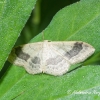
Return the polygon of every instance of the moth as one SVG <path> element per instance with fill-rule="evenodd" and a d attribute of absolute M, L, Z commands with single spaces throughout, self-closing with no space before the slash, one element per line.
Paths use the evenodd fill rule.
<path fill-rule="evenodd" d="M 8 59 L 9 61 L 10 62 L 16 65 L 24 67 L 26 71 L 30 74 L 36 74 L 41 73 L 43 72 L 48 74 L 57 76 L 65 74 L 68 70 L 71 65 L 74 64 L 82 62 L 85 60 L 94 53 L 95 49 L 90 44 L 80 41 L 70 41 L 66 42 L 66 41 L 61 42 L 57 41 L 54 42 L 46 40 L 42 42 L 31 43 L 19 46 L 14 48 L 11 52 Z"/>

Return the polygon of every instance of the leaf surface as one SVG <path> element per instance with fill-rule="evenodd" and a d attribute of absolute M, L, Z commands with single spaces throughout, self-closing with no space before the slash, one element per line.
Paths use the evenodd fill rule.
<path fill-rule="evenodd" d="M 26 99 L 30 100 L 32 99 L 37 100 L 41 99 L 46 100 L 71 100 L 69 99 L 74 100 L 80 99 L 84 100 L 88 99 L 89 100 L 100 99 L 99 93 L 100 89 L 100 83 L 99 78 L 100 80 L 100 75 L 99 68 L 100 70 L 100 65 L 88 65 L 84 66 L 80 65 L 81 66 L 74 70 L 70 70 L 69 72 L 62 76 L 58 77 L 53 76 L 44 74 L 32 75 L 26 73 L 24 69 L 13 65 L 11 65 L 6 74 L 2 78 L 0 87 L 0 91 L 3 91 L 0 95 L 0 100 L 9 100 L 13 99 L 20 100 Z M 100 4 L 99 0 L 91 0 L 85 1 L 87 0 L 83 0 L 79 2 L 71 5 L 60 10 L 54 17 L 49 25 L 43 32 L 43 34 L 46 40 L 59 41 L 67 41 L 71 40 L 83 41 L 88 43 L 92 45 L 96 50 L 96 51 L 93 56 L 89 58 L 89 61 L 93 61 L 93 57 L 97 54 L 99 54 L 100 56 L 100 43 L 99 45 L 100 37 L 100 9 Z M 33 42 L 42 41 L 42 33 L 41 33 L 34 38 L 29 42 Z M 99 56 L 95 59 L 99 60 Z M 7 87 L 7 82 L 9 85 L 9 87 Z M 86 62 L 85 60 L 84 63 Z"/>

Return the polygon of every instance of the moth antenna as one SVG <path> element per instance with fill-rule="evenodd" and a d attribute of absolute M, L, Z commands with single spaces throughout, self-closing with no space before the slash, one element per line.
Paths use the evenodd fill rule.
<path fill-rule="evenodd" d="M 44 42 L 44 31 L 42 31 L 42 38 Z"/>

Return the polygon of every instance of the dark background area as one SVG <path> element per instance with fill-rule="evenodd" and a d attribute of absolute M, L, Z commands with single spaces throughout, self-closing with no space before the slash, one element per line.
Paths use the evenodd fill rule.
<path fill-rule="evenodd" d="M 48 26 L 52 19 L 55 14 L 61 9 L 69 5 L 79 1 L 80 0 L 38 0 L 36 3 L 35 8 L 32 12 L 31 15 L 22 31 L 22 32 L 16 44 L 16 45 L 23 44 L 27 43 L 31 39 L 38 34 Z"/>

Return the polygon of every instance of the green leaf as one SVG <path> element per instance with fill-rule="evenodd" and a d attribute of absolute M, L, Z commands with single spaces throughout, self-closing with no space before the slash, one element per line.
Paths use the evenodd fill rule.
<path fill-rule="evenodd" d="M 75 100 L 76 97 L 76 100 L 80 98 L 81 95 L 84 98 L 88 98 L 89 95 L 90 95 L 90 98 L 100 98 L 99 93 L 93 93 L 95 92 L 99 92 L 100 90 L 100 80 L 99 82 L 100 76 L 100 71 L 99 73 L 100 66 L 82 66 L 82 67 L 64 75 L 59 77 L 52 76 L 43 74 L 37 75 L 22 74 L 24 75 L 22 76 L 20 75 L 23 71 L 20 67 L 20 71 L 17 69 L 19 69 L 18 67 L 14 67 L 14 66 L 8 71 L 7 75 L 0 86 L 0 91 L 4 92 L 6 88 L 6 92 L 5 93 L 1 95 L 0 100 L 10 100 L 15 98 L 17 100 L 21 100 L 25 99 L 30 100 L 32 99 L 37 100 L 43 99 L 41 100 L 48 100 L 61 99 L 68 100 L 72 99 Z M 13 82 L 11 82 L 12 80 L 14 81 L 16 80 L 15 84 L 13 84 L 12 85 L 12 87 L 10 87 Z M 9 83 L 9 88 L 7 91 L 8 85 Z M 92 93 L 90 94 L 88 95 L 89 91 L 90 92 Z M 83 94 L 81 93 L 79 92 L 83 92 Z M 19 75 L 18 77 L 18 73 L 20 74 Z M 19 77 L 20 76 L 22 77 L 19 78 Z M 17 79 L 14 78 L 16 77 Z M 82 99 L 85 100 L 87 99 Z M 17 70 L 18 72 L 17 74 Z"/>
<path fill-rule="evenodd" d="M 29 0 L 3 0 L 1 1 L 0 2 L 0 13 L 1 11 L 0 16 L 0 70 L 1 70 L 7 58 L 7 57 L 15 43 L 20 33 L 26 22 L 29 17 L 34 5 L 35 5 L 36 0 L 32 0 L 28 1 Z"/>
<path fill-rule="evenodd" d="M 100 71 L 99 73 L 100 66 L 100 62 L 99 65 L 90 65 L 82 66 L 81 63 L 79 68 L 77 64 L 77 69 L 71 70 L 69 72 L 62 76 L 57 77 L 45 74 L 31 75 L 25 72 L 24 68 L 17 67 L 13 65 L 9 68 L 6 74 L 2 77 L 0 87 L 0 91 L 2 91 L 2 93 L 0 93 L 0 100 L 10 100 L 12 99 L 21 100 L 25 99 L 30 100 L 34 99 L 35 100 L 41 100 L 39 99 L 46 100 L 52 100 L 56 99 L 61 100 L 73 100 L 84 99 L 82 100 L 90 99 L 88 100 L 100 99 L 100 92 L 99 94 L 100 88 L 100 81 L 99 83 L 100 75 Z M 42 40 L 42 33 L 43 33 L 45 39 L 55 41 L 77 40 L 86 42 L 92 45 L 93 45 L 96 50 L 95 54 L 91 58 L 90 56 L 89 62 L 92 61 L 94 56 L 99 61 L 99 57 L 95 56 L 96 54 L 100 53 L 100 43 L 99 45 L 100 37 L 100 5 L 100 0 L 83 0 L 79 2 L 71 5 L 62 9 L 56 14 L 47 28 L 41 33 L 34 38 L 29 42 L 33 42 L 40 41 Z"/>

